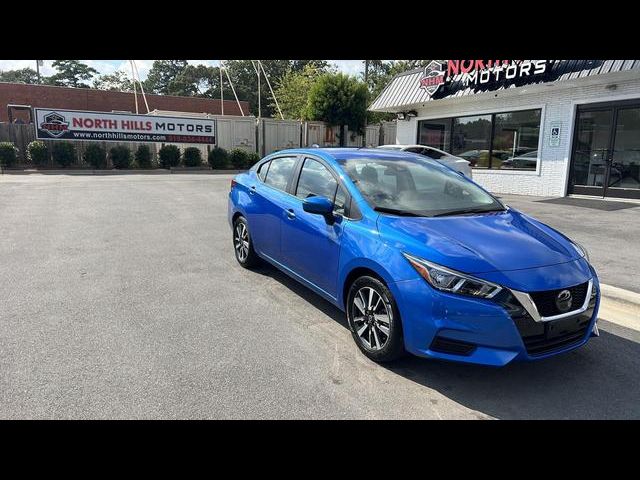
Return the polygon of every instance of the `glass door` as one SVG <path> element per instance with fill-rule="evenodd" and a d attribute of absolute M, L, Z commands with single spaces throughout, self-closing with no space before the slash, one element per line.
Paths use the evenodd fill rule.
<path fill-rule="evenodd" d="M 607 173 L 607 165 L 611 144 L 611 135 L 614 113 L 613 107 L 605 110 L 578 111 L 576 122 L 576 132 L 574 142 L 571 182 L 572 186 L 572 193 L 603 196 Z"/>
<path fill-rule="evenodd" d="M 581 106 L 577 111 L 570 180 L 570 193 L 625 198 L 640 198 L 640 107 L 636 100 L 635 105 L 626 102 Z"/>
<path fill-rule="evenodd" d="M 616 196 L 628 198 L 640 198 L 640 106 L 636 107 L 622 108 L 617 111 L 613 148 L 607 186 L 605 194 L 609 196 Z"/>

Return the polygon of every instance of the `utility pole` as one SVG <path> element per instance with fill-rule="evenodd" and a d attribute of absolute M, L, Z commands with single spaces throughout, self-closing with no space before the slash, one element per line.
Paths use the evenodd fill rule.
<path fill-rule="evenodd" d="M 364 75 L 365 85 L 366 83 L 368 88 L 368 76 L 369 64 L 369 60 L 365 60 L 365 71 Z"/>
<path fill-rule="evenodd" d="M 40 68 L 43 64 L 43 61 L 41 60 L 36 60 L 36 61 L 37 81 L 39 85 L 41 83 Z"/>
<path fill-rule="evenodd" d="M 222 60 L 220 60 L 219 72 L 220 80 L 220 87 L 221 93 L 220 91 L 221 99 L 221 114 L 224 115 L 224 103 L 223 86 L 222 67 L 223 69 Z"/>
<path fill-rule="evenodd" d="M 253 67 L 257 75 L 257 81 L 258 103 L 258 119 L 262 118 L 261 117 L 261 87 L 260 70 L 256 65 L 257 61 L 251 60 L 252 64 Z M 258 65 L 259 67 L 259 62 Z"/>

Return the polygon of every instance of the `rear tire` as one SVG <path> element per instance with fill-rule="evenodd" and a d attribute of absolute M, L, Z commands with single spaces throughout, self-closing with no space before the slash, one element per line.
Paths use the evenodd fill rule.
<path fill-rule="evenodd" d="M 349 290 L 346 305 L 347 320 L 354 340 L 362 352 L 370 359 L 377 362 L 388 362 L 402 357 L 405 353 L 402 327 L 399 312 L 394 297 L 385 284 L 378 279 L 370 276 L 362 276 L 355 280 Z"/>
<path fill-rule="evenodd" d="M 236 259 L 241 266 L 245 268 L 252 268 L 259 264 L 259 258 L 254 249 L 247 220 L 244 217 L 240 216 L 235 221 L 233 225 L 233 241 L 234 251 Z"/>

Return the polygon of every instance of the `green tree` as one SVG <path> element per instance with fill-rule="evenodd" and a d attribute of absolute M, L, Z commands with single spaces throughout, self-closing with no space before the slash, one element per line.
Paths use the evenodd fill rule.
<path fill-rule="evenodd" d="M 84 88 L 90 88 L 90 86 L 84 82 L 89 80 L 99 73 L 97 70 L 77 60 L 56 60 L 51 64 L 57 71 L 57 73 L 47 78 L 47 83 L 54 85 Z"/>
<path fill-rule="evenodd" d="M 36 84 L 38 80 L 37 72 L 31 68 L 27 67 L 22 69 L 11 70 L 0 72 L 0 82 L 20 83 L 31 84 Z"/>
<path fill-rule="evenodd" d="M 318 70 L 323 71 L 329 71 L 331 68 L 327 60 L 290 60 L 290 68 L 295 72 L 300 72 L 304 70 L 307 66 L 311 66 Z"/>
<path fill-rule="evenodd" d="M 251 114 L 258 116 L 257 75 L 251 60 L 229 60 L 224 62 L 239 99 L 249 101 Z M 260 60 L 275 93 L 286 74 L 291 71 L 295 73 L 303 71 L 307 65 L 313 65 L 318 71 L 327 72 L 331 71 L 327 61 L 321 60 Z M 276 106 L 262 71 L 257 64 L 255 66 L 260 70 L 261 78 L 261 113 L 263 117 L 270 116 L 274 117 L 278 115 Z M 281 98 L 277 97 L 279 103 Z"/>
<path fill-rule="evenodd" d="M 309 92 L 308 115 L 311 120 L 321 120 L 340 127 L 340 145 L 345 146 L 345 126 L 354 131 L 362 133 L 366 123 L 368 92 L 366 85 L 354 77 L 341 73 L 323 74 L 314 84 Z"/>
<path fill-rule="evenodd" d="M 128 92 L 133 91 L 133 83 L 130 77 L 124 71 L 116 71 L 111 74 L 106 74 L 100 75 L 94 79 L 93 87 L 102 90 L 119 91 Z"/>
<path fill-rule="evenodd" d="M 305 65 L 302 71 L 289 70 L 283 77 L 275 90 L 275 94 L 282 111 L 285 118 L 300 120 L 308 120 L 308 104 L 309 92 L 311 88 L 324 72 L 315 65 L 310 63 Z M 268 106 L 275 109 L 275 102 L 272 101 Z"/>
<path fill-rule="evenodd" d="M 220 72 L 219 67 L 200 65 L 188 65 L 170 84 L 170 91 L 175 95 L 193 96 L 211 98 L 220 98 Z M 223 86 L 225 99 L 233 99 L 233 94 L 224 75 L 223 76 Z"/>
<path fill-rule="evenodd" d="M 186 60 L 155 60 L 144 83 L 145 91 L 149 93 L 162 94 L 166 95 L 175 94 L 172 90 L 172 84 L 185 69 L 188 64 Z"/>

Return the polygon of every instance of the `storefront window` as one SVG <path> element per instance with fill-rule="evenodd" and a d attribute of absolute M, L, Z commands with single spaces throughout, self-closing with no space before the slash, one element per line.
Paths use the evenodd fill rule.
<path fill-rule="evenodd" d="M 453 119 L 452 154 L 468 160 L 472 167 L 481 168 L 490 168 L 489 156 L 491 133 L 491 115 L 459 117 Z"/>
<path fill-rule="evenodd" d="M 431 120 L 421 121 L 419 125 L 418 140 L 418 144 L 428 146 L 442 150 L 449 151 L 451 134 L 451 119 L 443 119 L 439 120 Z"/>
<path fill-rule="evenodd" d="M 496 114 L 494 116 L 494 131 L 492 149 L 491 168 L 498 169 L 526 169 L 535 170 L 537 163 L 541 110 L 534 110 L 520 111 Z"/>
<path fill-rule="evenodd" d="M 474 168 L 497 169 L 516 169 L 535 170 L 537 165 L 541 114 L 540 109 L 471 116 L 418 121 L 418 143 L 444 150 L 469 161 Z"/>

